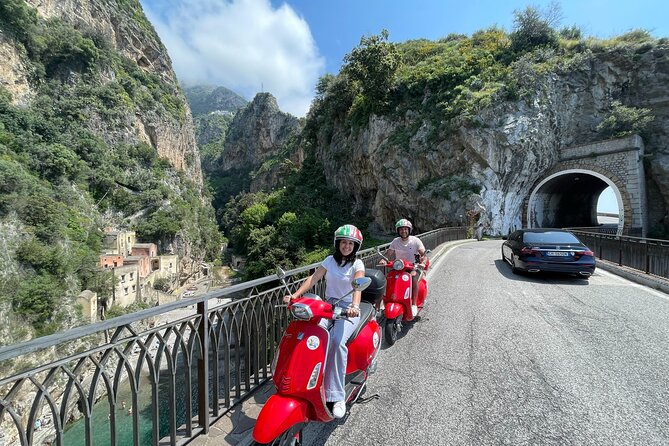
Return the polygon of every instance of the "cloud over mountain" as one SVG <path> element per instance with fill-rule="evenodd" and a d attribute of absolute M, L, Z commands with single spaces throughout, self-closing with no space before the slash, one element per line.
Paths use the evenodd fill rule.
<path fill-rule="evenodd" d="M 185 84 L 206 84 L 221 85 L 236 91 L 250 99 L 259 91 L 269 92 L 276 97 L 281 109 L 297 116 L 304 116 L 308 109 L 318 77 L 324 71 L 324 60 L 320 55 L 308 25 L 290 6 L 285 4 L 275 9 L 268 0 L 178 0 L 168 4 L 159 0 L 142 0 L 143 7 L 168 50 L 178 77 Z"/>

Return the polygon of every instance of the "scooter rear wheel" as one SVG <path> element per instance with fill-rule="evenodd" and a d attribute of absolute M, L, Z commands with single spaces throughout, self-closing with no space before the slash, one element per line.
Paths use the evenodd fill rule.
<path fill-rule="evenodd" d="M 255 441 L 250 444 L 260 446 L 302 446 L 302 431 L 303 425 L 295 425 L 287 430 L 273 441 L 269 443 L 260 443 Z"/>
<path fill-rule="evenodd" d="M 390 346 L 394 345 L 398 337 L 400 329 L 401 320 L 401 316 L 396 317 L 398 318 L 387 320 L 384 329 L 384 333 L 386 341 Z"/>

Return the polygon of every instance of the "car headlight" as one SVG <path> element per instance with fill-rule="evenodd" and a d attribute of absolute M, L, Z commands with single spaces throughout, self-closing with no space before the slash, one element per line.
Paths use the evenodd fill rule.
<path fill-rule="evenodd" d="M 399 271 L 404 269 L 404 263 L 402 260 L 398 259 L 393 262 L 393 269 Z"/>
<path fill-rule="evenodd" d="M 291 312 L 293 316 L 297 319 L 306 321 L 312 319 L 313 315 L 311 310 L 308 305 L 301 303 L 296 303 L 291 306 Z"/>

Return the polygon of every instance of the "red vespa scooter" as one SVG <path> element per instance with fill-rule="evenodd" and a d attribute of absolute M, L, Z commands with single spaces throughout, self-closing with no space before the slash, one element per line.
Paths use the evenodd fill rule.
<path fill-rule="evenodd" d="M 412 283 L 412 275 L 420 272 L 419 270 L 427 271 L 430 263 L 431 251 L 426 251 L 427 261 L 423 269 L 416 258 L 416 263 L 412 263 L 402 259 L 391 261 L 383 255 L 377 247 L 377 252 L 385 260 L 385 264 L 379 263 L 389 269 L 386 275 L 387 285 L 383 301 L 385 318 L 384 335 L 386 341 L 390 346 L 394 345 L 401 330 L 403 321 L 410 321 L 414 319 L 411 309 Z M 428 291 L 426 279 L 424 275 L 418 283 L 419 288 L 416 303 L 419 315 L 422 310 Z"/>
<path fill-rule="evenodd" d="M 259 415 L 253 431 L 253 438 L 256 444 L 287 445 L 302 445 L 302 429 L 308 421 L 328 422 L 334 419 L 331 410 L 326 406 L 323 384 L 323 375 L 329 342 L 329 331 L 318 324 L 322 318 L 338 319 L 347 317 L 341 307 L 323 301 L 316 294 L 306 293 L 289 305 L 293 318 L 281 340 L 271 368 L 276 391 L 266 402 Z M 360 324 L 347 343 L 348 351 L 345 386 L 347 407 L 353 404 L 363 392 L 368 376 L 376 370 L 376 359 L 381 345 L 381 330 L 376 320 L 376 311 L 370 303 L 362 301 L 360 305 Z M 356 291 L 362 291 L 370 285 L 373 279 L 362 277 L 352 281 L 353 290 L 339 300 Z M 276 274 L 284 284 L 285 273 L 280 269 Z"/>

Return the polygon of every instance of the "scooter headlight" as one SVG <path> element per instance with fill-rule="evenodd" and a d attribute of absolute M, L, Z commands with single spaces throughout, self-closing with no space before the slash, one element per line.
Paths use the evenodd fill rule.
<path fill-rule="evenodd" d="M 296 303 L 291 306 L 291 313 L 296 319 L 303 320 L 307 321 L 313 318 L 313 314 L 311 310 L 308 305 L 301 303 Z"/>
<path fill-rule="evenodd" d="M 320 361 L 319 363 L 317 363 L 313 370 L 308 383 L 307 388 L 309 390 L 314 388 L 317 384 L 322 364 Z"/>
<path fill-rule="evenodd" d="M 398 259 L 393 262 L 393 269 L 399 271 L 404 269 L 404 263 L 402 260 Z"/>

